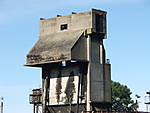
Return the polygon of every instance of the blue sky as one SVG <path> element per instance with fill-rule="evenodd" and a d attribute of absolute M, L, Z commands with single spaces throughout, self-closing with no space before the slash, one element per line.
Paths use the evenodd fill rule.
<path fill-rule="evenodd" d="M 5 113 L 25 113 L 32 113 L 32 105 L 29 105 L 28 100 L 28 95 L 32 89 L 40 87 L 41 83 L 41 70 L 38 68 L 32 68 L 24 67 L 23 64 L 25 64 L 26 55 L 38 39 L 39 27 L 39 18 L 43 17 L 47 18 L 54 17 L 58 14 L 64 15 L 69 14 L 74 11 L 75 12 L 82 12 L 91 10 L 91 8 L 95 8 L 104 10 L 108 12 L 107 16 L 108 24 L 108 38 L 105 42 L 105 47 L 107 51 L 107 57 L 111 59 L 112 67 L 112 79 L 126 85 L 130 88 L 133 93 L 132 97 L 134 100 L 134 95 L 138 94 L 142 96 L 142 103 L 144 103 L 145 92 L 150 90 L 149 86 L 150 72 L 150 51 L 149 53 L 150 45 L 150 4 L 150 0 L 77 0 L 73 1 L 69 0 L 57 0 L 53 1 L 47 0 L 23 0 L 25 1 L 17 0 L 0 0 L 0 65 L 0 96 L 3 96 L 5 100 Z M 141 110 L 145 110 L 145 105 L 141 103 Z"/>

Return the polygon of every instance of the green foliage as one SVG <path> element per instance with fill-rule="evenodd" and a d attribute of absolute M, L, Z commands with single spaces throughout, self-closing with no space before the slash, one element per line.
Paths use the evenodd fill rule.
<path fill-rule="evenodd" d="M 116 82 L 112 81 L 112 110 L 117 111 L 137 111 L 138 105 L 135 103 L 134 102 L 130 96 L 132 94 L 130 90 L 127 86 L 123 85 L 118 82 Z"/>

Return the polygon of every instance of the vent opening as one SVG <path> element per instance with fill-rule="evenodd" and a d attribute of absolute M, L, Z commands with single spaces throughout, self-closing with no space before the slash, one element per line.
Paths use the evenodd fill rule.
<path fill-rule="evenodd" d="M 104 25 L 103 20 L 103 15 L 96 14 L 96 32 L 103 32 L 103 23 Z"/>
<path fill-rule="evenodd" d="M 68 29 L 68 25 L 67 24 L 63 24 L 60 26 L 60 30 L 64 30 Z"/>

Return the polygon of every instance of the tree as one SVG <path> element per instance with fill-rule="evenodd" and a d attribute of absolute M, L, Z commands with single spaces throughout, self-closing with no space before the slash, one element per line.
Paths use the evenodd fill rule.
<path fill-rule="evenodd" d="M 127 112 L 132 111 L 137 111 L 138 106 L 136 102 L 135 104 L 134 102 L 131 97 L 130 97 L 132 93 L 131 92 L 129 88 L 125 85 L 123 85 L 118 82 L 116 82 L 112 81 L 112 110 L 117 111 L 129 111 Z"/>

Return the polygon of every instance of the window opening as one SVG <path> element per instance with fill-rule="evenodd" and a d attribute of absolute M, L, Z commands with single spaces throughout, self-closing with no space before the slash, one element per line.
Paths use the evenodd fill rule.
<path fill-rule="evenodd" d="M 62 24 L 60 27 L 61 30 L 64 30 L 68 28 L 68 25 L 66 24 Z"/>

